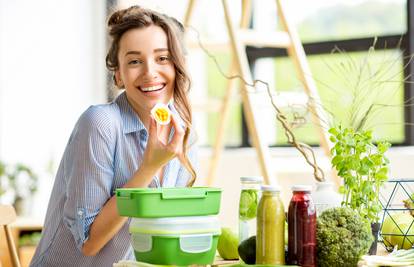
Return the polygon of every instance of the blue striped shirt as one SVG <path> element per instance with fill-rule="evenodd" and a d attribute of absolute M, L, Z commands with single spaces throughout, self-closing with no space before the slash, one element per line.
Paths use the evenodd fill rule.
<path fill-rule="evenodd" d="M 101 250 L 96 256 L 84 256 L 81 251 L 84 242 L 88 239 L 90 226 L 104 205 L 114 194 L 115 189 L 122 187 L 140 166 L 147 143 L 148 134 L 143 124 L 128 102 L 124 91 L 113 103 L 92 106 L 83 113 L 76 124 L 69 140 L 57 173 L 46 216 L 42 237 L 30 266 L 34 267 L 41 266 L 112 266 L 113 263 L 123 259 L 135 259 L 130 244 L 130 236 L 128 230 L 129 221 L 121 229 Z M 164 171 L 164 178 L 160 186 L 159 178 L 155 176 L 149 187 L 184 187 L 191 176 L 175 157 L 166 165 Z M 188 153 L 190 161 L 195 165 L 196 147 L 192 145 Z M 170 104 L 171 111 L 177 114 L 176 108 Z M 172 129 L 170 138 L 174 135 Z"/>

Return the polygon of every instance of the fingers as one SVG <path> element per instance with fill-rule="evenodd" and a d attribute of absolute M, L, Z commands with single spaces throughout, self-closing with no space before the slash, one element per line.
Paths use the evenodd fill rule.
<path fill-rule="evenodd" d="M 150 117 L 149 128 L 148 135 L 149 140 L 156 140 L 158 137 L 158 132 L 157 125 L 155 120 L 151 115 Z"/>

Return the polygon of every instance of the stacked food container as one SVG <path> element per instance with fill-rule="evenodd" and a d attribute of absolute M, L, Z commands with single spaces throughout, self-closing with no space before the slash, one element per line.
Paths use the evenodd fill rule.
<path fill-rule="evenodd" d="M 220 233 L 220 226 L 217 214 L 220 208 L 221 190 L 217 188 L 200 187 L 192 188 L 152 188 L 116 189 L 118 211 L 120 215 L 132 218 L 129 229 L 131 236 L 131 240 L 137 261 L 163 265 L 190 265 L 195 264 L 204 265 L 213 263 Z"/>

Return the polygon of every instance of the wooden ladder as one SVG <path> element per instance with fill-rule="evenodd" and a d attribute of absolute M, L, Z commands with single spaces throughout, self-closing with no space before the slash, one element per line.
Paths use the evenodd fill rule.
<path fill-rule="evenodd" d="M 253 84 L 252 74 L 250 70 L 246 53 L 246 46 L 270 47 L 285 48 L 293 62 L 299 78 L 309 99 L 308 105 L 312 116 L 312 121 L 318 128 L 320 144 L 325 154 L 329 156 L 330 144 L 328 133 L 323 128 L 327 121 L 326 115 L 322 108 L 316 85 L 311 73 L 302 44 L 293 26 L 288 20 L 284 0 L 275 0 L 277 7 L 277 16 L 281 23 L 282 31 L 276 31 L 264 34 L 248 28 L 251 16 L 251 12 L 252 0 L 242 0 L 242 11 L 240 25 L 236 28 L 233 24 L 229 11 L 227 0 L 222 0 L 222 4 L 229 38 L 232 55 L 231 63 L 229 71 L 230 75 L 239 75 L 249 84 Z M 266 130 L 263 125 L 258 123 L 260 118 L 257 108 L 257 104 L 260 103 L 259 94 L 256 92 L 252 93 L 252 89 L 246 84 L 240 81 L 241 89 L 241 98 L 247 125 L 250 137 L 257 152 L 260 168 L 266 184 L 275 183 L 272 179 L 275 175 L 271 161 L 270 151 L 263 134 Z M 229 79 L 227 82 L 226 91 L 220 109 L 220 113 L 219 124 L 209 169 L 207 180 L 207 185 L 211 186 L 214 182 L 216 175 L 217 168 L 223 148 L 224 136 L 230 108 L 231 100 L 235 90 L 237 79 Z M 195 3 L 195 0 L 189 0 L 188 6 L 185 14 L 184 25 L 189 26 Z M 268 101 L 270 97 L 266 95 Z"/>

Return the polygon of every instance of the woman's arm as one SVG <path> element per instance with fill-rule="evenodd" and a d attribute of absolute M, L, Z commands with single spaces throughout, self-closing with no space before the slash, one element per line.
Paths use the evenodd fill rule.
<path fill-rule="evenodd" d="M 116 203 L 116 196 L 112 196 L 106 203 L 95 219 L 90 228 L 89 237 L 82 247 L 82 253 L 87 256 L 95 256 L 103 247 L 108 242 L 109 242 L 122 227 L 128 218 L 119 216 L 118 213 Z M 139 169 L 124 187 L 147 187 L 151 183 L 152 179 L 156 172 L 157 171 L 149 168 L 148 169 L 144 166 Z"/>
<path fill-rule="evenodd" d="M 157 126 L 153 118 L 150 120 L 148 144 L 144 156 L 142 165 L 130 180 L 123 186 L 128 188 L 147 187 L 151 182 L 157 171 L 170 160 L 182 153 L 182 145 L 184 134 L 184 130 L 178 126 L 177 118 L 173 116 L 172 122 L 175 129 L 174 137 L 172 138 L 171 142 L 165 145 L 158 139 Z M 109 242 L 122 227 L 127 220 L 127 218 L 118 215 L 116 204 L 116 197 L 112 196 L 105 204 L 94 220 L 90 228 L 89 237 L 87 241 L 83 244 L 82 251 L 83 254 L 89 256 L 94 256 Z"/>

